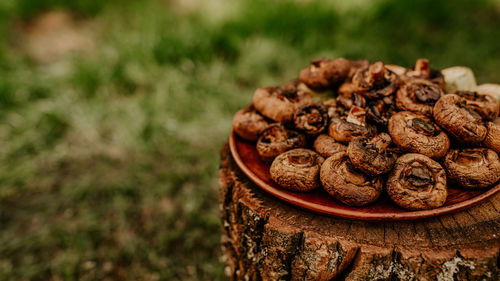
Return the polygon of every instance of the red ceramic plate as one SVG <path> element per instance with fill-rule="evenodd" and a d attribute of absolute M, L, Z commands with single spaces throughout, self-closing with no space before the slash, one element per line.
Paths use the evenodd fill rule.
<path fill-rule="evenodd" d="M 256 151 L 255 144 L 244 141 L 232 132 L 230 138 L 230 150 L 235 161 L 241 170 L 258 186 L 274 196 L 296 206 L 319 213 L 346 218 L 362 220 L 382 221 L 401 220 L 413 220 L 437 216 L 463 210 L 477 204 L 490 197 L 500 190 L 500 184 L 487 190 L 477 191 L 466 190 L 450 186 L 448 188 L 448 199 L 442 207 L 430 210 L 418 211 L 408 211 L 401 208 L 391 201 L 387 194 L 383 194 L 375 203 L 364 207 L 352 207 L 345 205 L 328 195 L 324 190 L 320 189 L 310 192 L 302 193 L 290 191 L 282 188 L 272 181 L 269 172 L 269 165 L 263 162 Z"/>

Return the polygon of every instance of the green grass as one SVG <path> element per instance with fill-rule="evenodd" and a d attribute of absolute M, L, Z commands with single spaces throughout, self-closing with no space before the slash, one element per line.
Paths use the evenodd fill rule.
<path fill-rule="evenodd" d="M 480 82 L 500 82 L 500 3 L 485 1 L 399 1 L 393 0 L 338 2 L 326 5 L 305 1 L 217 1 L 186 8 L 177 1 L 62 1 L 0 0 L 0 35 L 5 39 L 0 48 L 0 280 L 94 280 L 98 279 L 159 280 L 224 280 L 224 267 L 219 258 L 218 179 L 218 151 L 228 137 L 232 114 L 250 101 L 255 87 L 284 82 L 295 77 L 300 69 L 316 56 L 365 58 L 409 65 L 419 57 L 428 57 L 434 66 L 468 65 L 473 68 Z M 92 22 L 96 48 L 88 53 L 68 55 L 50 63 L 37 63 L 21 48 L 17 26 L 29 23 L 37 14 L 54 9 L 68 10 L 79 20 Z"/>

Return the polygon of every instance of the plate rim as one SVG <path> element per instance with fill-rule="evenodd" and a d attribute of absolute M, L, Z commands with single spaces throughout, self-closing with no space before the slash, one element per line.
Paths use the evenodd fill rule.
<path fill-rule="evenodd" d="M 236 134 L 232 128 L 229 138 L 229 145 L 232 156 L 237 165 L 250 180 L 262 189 L 274 196 L 292 205 L 318 213 L 331 216 L 366 221 L 407 221 L 435 217 L 464 210 L 474 206 L 482 202 L 492 196 L 500 190 L 500 183 L 479 195 L 461 202 L 450 205 L 428 210 L 412 211 L 405 213 L 369 213 L 353 210 L 339 209 L 320 205 L 290 195 L 283 191 L 271 186 L 264 181 L 249 168 L 243 161 L 238 151 L 236 144 Z"/>

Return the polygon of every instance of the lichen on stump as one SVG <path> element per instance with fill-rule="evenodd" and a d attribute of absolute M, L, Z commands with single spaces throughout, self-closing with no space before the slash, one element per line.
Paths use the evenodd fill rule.
<path fill-rule="evenodd" d="M 227 144 L 221 151 L 221 164 L 219 172 L 223 255 L 229 280 L 441 280 L 500 280 L 499 261 L 500 233 L 500 193 L 478 206 L 461 212 L 425 220 L 403 222 L 365 222 L 324 216 L 296 208 L 275 198 L 258 188 L 240 171 L 232 159 Z"/>

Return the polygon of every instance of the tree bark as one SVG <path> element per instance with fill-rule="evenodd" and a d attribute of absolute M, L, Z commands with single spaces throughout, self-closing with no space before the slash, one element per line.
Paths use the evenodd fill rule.
<path fill-rule="evenodd" d="M 229 149 L 226 144 L 221 151 L 221 165 L 219 170 L 222 229 L 222 246 L 228 280 L 441 280 L 500 280 L 499 266 L 500 230 L 500 194 L 477 206 L 461 212 L 425 220 L 393 222 L 364 222 L 320 215 L 294 207 L 271 196 L 254 184 L 241 172 L 232 159 Z"/>

